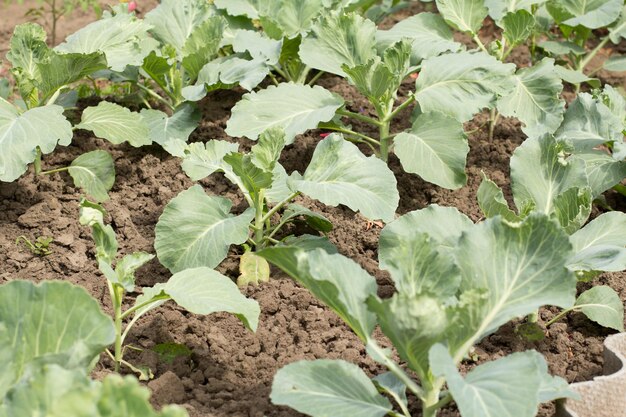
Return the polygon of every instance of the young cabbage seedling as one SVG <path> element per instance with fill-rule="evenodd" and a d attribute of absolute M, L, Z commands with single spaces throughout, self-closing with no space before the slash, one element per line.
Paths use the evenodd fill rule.
<path fill-rule="evenodd" d="M 297 196 L 303 194 L 332 206 L 343 204 L 371 219 L 381 219 L 386 222 L 392 221 L 399 201 L 395 177 L 383 162 L 376 158 L 364 156 L 357 147 L 335 133 L 318 144 L 308 167 L 303 175 L 295 172 L 289 176 L 278 161 L 285 144 L 285 133 L 280 129 L 271 129 L 261 134 L 259 141 L 248 154 L 237 152 L 239 145 L 213 139 L 206 143 L 171 142 L 167 149 L 173 154 L 183 159 L 182 168 L 192 180 L 198 181 L 216 172 L 222 172 L 242 193 L 248 207 L 239 215 L 230 214 L 232 202 L 226 198 L 207 195 L 199 184 L 182 192 L 167 205 L 156 227 L 155 248 L 161 263 L 173 272 L 200 266 L 215 268 L 226 256 L 231 244 L 240 245 L 247 244 L 256 251 L 280 243 L 279 239 L 306 247 L 321 246 L 332 252 L 332 245 L 323 237 L 306 235 L 296 238 L 283 235 L 284 226 L 302 216 L 311 228 L 324 233 L 329 232 L 333 227 L 326 218 L 294 203 Z M 264 260 L 246 252 L 241 259 L 241 286 L 250 281 L 258 282 L 269 279 L 269 268 Z"/>
<path fill-rule="evenodd" d="M 621 0 L 608 0 L 585 3 L 567 2 L 547 2 L 547 10 L 557 25 L 559 30 L 556 34 L 548 32 L 549 39 L 539 45 L 546 53 L 558 59 L 561 64 L 558 68 L 563 80 L 575 85 L 578 92 L 582 83 L 587 83 L 593 87 L 600 87 L 599 79 L 592 78 L 599 70 L 604 69 L 608 71 L 626 71 L 626 57 L 615 53 L 602 63 L 589 71 L 588 67 L 599 52 L 608 47 L 611 43 L 617 45 L 626 37 L 626 7 Z M 595 39 L 595 45 L 591 50 L 587 50 L 587 45 L 595 38 L 598 29 L 607 29 L 606 34 Z"/>
<path fill-rule="evenodd" d="M 621 271 L 626 269 L 626 214 L 619 212 L 604 213 L 585 225 L 591 213 L 593 201 L 626 177 L 623 140 L 626 129 L 626 101 L 609 85 L 604 90 L 595 92 L 595 96 L 585 93 L 580 94 L 570 105 L 565 113 L 563 121 L 554 134 L 528 138 L 514 153 L 511 159 L 511 177 L 513 197 L 517 211 L 511 210 L 500 188 L 486 177 L 478 189 L 478 202 L 486 217 L 502 216 L 514 223 L 534 212 L 541 212 L 555 219 L 569 236 L 575 252 L 566 265 L 569 269 L 576 272 L 579 279 L 587 281 L 604 271 Z M 590 318 L 607 327 L 622 331 L 623 325 L 620 310 L 613 308 L 620 297 L 608 287 L 601 292 L 589 294 L 602 295 L 593 299 L 600 309 L 605 308 L 606 315 L 589 314 Z M 585 293 L 580 296 L 584 300 L 591 297 Z M 579 308 L 586 315 L 591 309 Z M 535 314 L 530 321 L 538 320 Z"/>
<path fill-rule="evenodd" d="M 335 415 L 410 416 L 407 390 L 421 402 L 423 417 L 435 417 L 440 409 L 454 400 L 463 417 L 500 416 L 515 410 L 516 417 L 534 417 L 540 403 L 563 397 L 575 396 L 563 378 L 550 376 L 544 358 L 536 351 L 519 352 L 475 367 L 463 377 L 457 368 L 471 352 L 474 345 L 512 319 L 529 313 L 544 305 L 556 305 L 567 308 L 574 304 L 576 277 L 565 266 L 572 253 L 568 237 L 556 223 L 543 214 L 535 213 L 518 223 L 510 223 L 499 216 L 476 225 L 455 209 L 433 206 L 410 213 L 387 225 L 381 234 L 379 254 L 380 266 L 391 274 L 397 291 L 390 299 L 379 299 L 375 279 L 354 262 L 338 254 L 329 254 L 321 250 L 305 251 L 296 247 L 276 247 L 264 249 L 259 254 L 301 283 L 342 318 L 364 343 L 371 358 L 387 368 L 389 372 L 370 379 L 358 366 L 341 360 L 298 361 L 278 370 L 273 383 L 271 397 L 274 404 L 289 406 L 300 412 L 316 417 L 326 415 L 331 408 Z M 390 350 L 381 347 L 372 334 L 377 324 L 389 339 L 410 373 L 394 360 Z"/>
<path fill-rule="evenodd" d="M 165 283 L 161 283 L 149 288 L 143 288 L 141 294 L 136 298 L 133 306 L 123 310 L 126 293 L 135 291 L 135 272 L 155 256 L 144 252 L 138 252 L 127 255 L 118 260 L 118 244 L 114 230 L 111 226 L 104 223 L 105 210 L 101 206 L 82 199 L 80 210 L 80 223 L 91 228 L 96 248 L 96 257 L 99 269 L 106 278 L 113 311 L 115 330 L 115 342 L 113 352 L 106 351 L 114 361 L 116 373 L 123 364 L 147 379 L 148 374 L 124 360 L 124 343 L 130 331 L 139 318 L 171 299 L 182 307 L 193 313 L 200 314 L 209 314 L 219 311 L 234 313 L 249 330 L 256 331 L 260 309 L 258 303 L 243 296 L 235 284 L 228 278 L 209 268 L 198 268 L 183 270 L 175 274 Z"/>
<path fill-rule="evenodd" d="M 466 183 L 465 162 L 469 149 L 462 125 L 484 108 L 492 108 L 498 96 L 504 96 L 513 89 L 514 64 L 505 64 L 483 51 L 463 51 L 463 46 L 454 41 L 451 31 L 441 16 L 430 13 L 421 13 L 406 20 L 387 31 L 377 29 L 375 23 L 356 14 L 340 11 L 326 14 L 314 22 L 310 34 L 302 40 L 298 53 L 303 63 L 312 68 L 345 78 L 368 100 L 374 110 L 373 115 L 351 110 L 360 108 L 319 86 L 314 87 L 292 83 L 282 83 L 257 92 L 247 94 L 234 107 L 226 131 L 231 136 L 257 139 L 261 131 L 278 126 L 285 128 L 288 144 L 298 135 L 317 127 L 342 133 L 347 140 L 369 146 L 384 162 L 392 152 L 398 157 L 405 171 L 418 174 L 426 180 L 447 188 L 459 188 Z M 405 78 L 419 70 L 414 92 L 408 94 L 403 102 L 397 103 L 398 93 Z M 412 125 L 407 131 L 392 132 L 392 122 L 406 116 L 406 111 L 414 104 L 415 108 L 410 118 Z M 345 119 L 369 125 L 366 129 L 350 126 Z"/>
<path fill-rule="evenodd" d="M 45 44 L 46 34 L 40 26 L 33 24 L 24 24 L 16 27 L 7 57 L 12 64 L 11 72 L 15 80 L 20 99 L 13 104 L 0 96 L 0 146 L 4 150 L 0 156 L 0 181 L 14 181 L 26 171 L 29 164 L 34 162 L 35 174 L 42 174 L 41 163 L 42 154 L 50 153 L 59 145 L 66 146 L 71 143 L 74 131 L 78 129 L 90 130 L 97 136 L 116 144 L 127 142 L 134 146 L 149 145 L 164 129 L 165 121 L 157 120 L 149 124 L 144 117 L 114 103 L 102 102 L 97 106 L 87 108 L 83 111 L 80 123 L 73 126 L 64 114 L 65 108 L 74 106 L 76 96 L 69 87 L 97 72 L 120 64 L 114 60 L 108 61 L 107 48 L 77 41 L 72 34 L 67 42 L 52 50 Z M 113 162 L 111 157 L 103 151 L 94 151 L 77 158 L 70 166 L 46 172 L 51 173 L 67 169 L 77 185 L 84 188 L 86 192 L 99 201 L 105 200 L 114 180 Z M 116 47 L 122 57 L 123 47 L 132 48 L 134 37 L 120 35 L 120 25 L 133 24 L 132 20 L 116 21 L 114 17 L 107 17 L 105 24 L 118 31 L 114 33 L 103 33 L 99 41 L 106 41 L 108 36 L 118 36 Z"/>
<path fill-rule="evenodd" d="M 103 313 L 97 301 L 82 288 L 63 281 L 44 281 L 36 285 L 31 281 L 12 280 L 0 286 L 0 320 L 3 326 L 0 360 L 3 383 L 0 389 L 0 413 L 4 416 L 20 416 L 85 415 L 102 417 L 123 410 L 126 417 L 187 417 L 185 410 L 177 405 L 165 406 L 159 411 L 154 410 L 149 401 L 150 393 L 132 376 L 108 375 L 101 380 L 94 380 L 89 376 L 101 353 L 113 342 L 115 333 L 111 319 Z"/>
<path fill-rule="evenodd" d="M 54 239 L 50 237 L 40 236 L 33 242 L 25 236 L 19 236 L 16 240 L 16 245 L 19 245 L 20 242 L 23 242 L 26 246 L 34 255 L 41 256 L 47 256 L 53 253 L 49 248 L 50 243 L 52 243 Z"/>

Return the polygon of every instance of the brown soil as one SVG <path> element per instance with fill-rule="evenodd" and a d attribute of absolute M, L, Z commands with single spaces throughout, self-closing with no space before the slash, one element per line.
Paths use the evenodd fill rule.
<path fill-rule="evenodd" d="M 149 384 L 156 404 L 177 403 L 185 405 L 192 417 L 227 416 L 297 416 L 293 410 L 272 405 L 268 399 L 273 375 L 282 366 L 299 359 L 340 358 L 356 363 L 372 375 L 383 370 L 366 356 L 364 347 L 338 317 L 292 280 L 275 271 L 270 283 L 246 290 L 246 294 L 260 302 L 262 313 L 257 334 L 246 331 L 237 319 L 227 314 L 196 316 L 169 304 L 140 320 L 129 338 L 129 343 L 146 350 L 129 354 L 128 359 L 137 364 L 150 366 L 156 377 Z M 77 223 L 79 195 L 66 173 L 35 177 L 32 169 L 13 184 L 0 183 L 0 282 L 16 279 L 39 281 L 46 279 L 66 280 L 84 287 L 109 311 L 105 280 L 97 270 L 90 232 Z M 116 163 L 117 177 L 109 202 L 105 203 L 124 254 L 139 250 L 153 252 L 154 229 L 159 216 L 169 200 L 193 184 L 181 171 L 179 162 L 157 146 L 136 149 L 129 146 L 115 146 L 78 132 L 72 145 L 44 158 L 44 169 L 68 165 L 78 155 L 93 149 L 104 149 L 112 153 Z M 467 186 L 455 191 L 446 190 L 425 182 L 416 176 L 403 173 L 396 158 L 390 163 L 397 177 L 401 198 L 399 215 L 434 203 L 456 207 L 476 221 L 482 220 L 475 196 L 483 171 L 503 188 L 509 198 L 509 156 L 524 139 L 517 121 L 506 119 L 497 126 L 495 139 L 490 143 L 483 129 L 471 135 Z M 552 372 L 572 382 L 587 380 L 602 372 L 602 341 L 610 332 L 589 321 L 581 314 L 574 313 L 550 328 L 549 336 L 540 342 L 526 342 L 515 333 L 515 323 L 507 324 L 477 347 L 478 364 L 516 351 L 536 349 L 545 355 Z M 335 226 L 329 237 L 343 254 L 352 258 L 377 277 L 382 297 L 394 292 L 388 276 L 377 268 L 377 245 L 380 229 L 367 229 L 365 220 L 344 207 L 333 208 L 303 197 L 300 203 L 327 216 Z M 213 93 L 202 103 L 204 120 L 190 140 L 230 139 L 223 132 L 232 108 L 242 92 L 223 91 Z M 320 134 L 314 131 L 301 137 L 283 153 L 282 162 L 288 171 L 305 169 Z M 35 256 L 14 242 L 21 234 L 33 239 L 39 236 L 54 236 L 51 255 L 43 258 Z M 192 350 L 192 355 L 166 364 L 150 349 L 158 343 L 182 343 Z M 201 182 L 207 192 L 232 198 L 240 210 L 242 199 L 231 184 L 221 176 L 215 175 Z M 166 281 L 170 274 L 155 259 L 137 273 L 138 286 L 147 286 Z M 345 96 L 357 108 L 368 106 L 349 85 L 334 77 L 323 77 L 320 84 Z M 625 273 L 605 274 L 593 284 L 609 284 L 626 300 Z M 237 276 L 237 253 L 234 249 L 218 270 L 233 278 Z M 103 358 L 97 370 L 98 374 L 109 372 L 112 363 Z M 486 121 L 487 115 L 481 114 L 466 129 L 472 130 Z M 540 314 L 542 321 L 553 317 L 556 309 L 544 309 Z M 540 416 L 551 416 L 555 408 L 548 404 L 540 410 Z M 624 207 L 623 197 L 610 195 L 613 206 Z M 0 49 L 6 44 L 8 31 L 2 27 L 0 34 Z M 449 417 L 459 415 L 453 405 L 440 414 Z M 17 13 L 1 24 L 14 25 L 22 16 Z M 403 120 L 394 129 L 407 128 Z M 407 81 L 404 90 L 410 90 L 412 82 Z"/>

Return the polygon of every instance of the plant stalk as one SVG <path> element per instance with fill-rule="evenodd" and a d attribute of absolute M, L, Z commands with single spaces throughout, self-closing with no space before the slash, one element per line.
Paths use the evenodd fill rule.
<path fill-rule="evenodd" d="M 47 171 L 43 171 L 39 172 L 39 175 L 48 175 L 60 172 L 62 172 L 66 171 L 70 169 L 70 167 L 61 167 L 63 168 L 59 168 Z"/>
<path fill-rule="evenodd" d="M 439 389 L 433 388 L 425 393 L 422 404 L 422 417 L 436 417 L 438 411 L 441 406 L 446 404 L 440 404 L 439 395 Z"/>
<path fill-rule="evenodd" d="M 390 127 L 391 121 L 387 121 L 382 123 L 379 127 L 380 147 L 380 157 L 383 161 L 387 162 L 392 143 L 393 143 L 393 137 L 390 136 Z"/>
<path fill-rule="evenodd" d="M 42 155 L 41 148 L 38 146 L 36 149 L 36 157 L 34 161 L 34 162 L 35 175 L 40 175 L 42 172 L 41 164 L 42 162 Z"/>
<path fill-rule="evenodd" d="M 337 114 L 359 120 L 370 124 L 379 127 L 381 126 L 382 122 L 371 117 L 363 115 L 359 113 L 352 112 L 346 109 L 341 109 L 337 111 Z"/>
<path fill-rule="evenodd" d="M 264 244 L 265 222 L 263 214 L 264 204 L 264 196 L 265 190 L 263 189 L 259 191 L 259 192 L 255 201 L 255 235 L 254 239 L 255 243 L 255 250 L 258 251 L 262 249 Z"/>

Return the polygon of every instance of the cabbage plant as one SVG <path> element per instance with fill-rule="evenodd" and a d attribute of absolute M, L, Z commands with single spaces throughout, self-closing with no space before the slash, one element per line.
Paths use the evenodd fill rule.
<path fill-rule="evenodd" d="M 301 194 L 332 206 L 342 204 L 372 220 L 379 219 L 388 222 L 393 220 L 399 199 L 395 177 L 385 164 L 375 157 L 367 157 L 355 146 L 338 134 L 334 134 L 319 142 L 304 174 L 296 172 L 289 175 L 278 161 L 286 142 L 286 134 L 280 129 L 270 129 L 262 134 L 249 153 L 239 153 L 237 144 L 216 140 L 188 145 L 181 141 L 170 143 L 168 150 L 182 159 L 182 168 L 192 180 L 199 181 L 217 172 L 223 173 L 242 193 L 247 207 L 239 214 L 231 214 L 233 203 L 227 198 L 207 194 L 201 185 L 197 184 L 182 192 L 168 203 L 156 226 L 155 247 L 160 262 L 174 273 L 191 268 L 203 267 L 214 268 L 226 258 L 231 245 L 245 245 L 246 252 L 257 251 L 285 240 L 306 247 L 324 246 L 329 251 L 335 250 L 325 238 L 307 235 L 296 238 L 285 236 L 284 226 L 302 217 L 316 231 L 329 232 L 333 225 L 322 216 L 293 202 Z M 240 285 L 269 279 L 269 268 L 263 259 L 247 252 L 241 259 L 242 276 L 239 281 Z"/>
<path fill-rule="evenodd" d="M 600 198 L 602 193 L 621 182 L 626 176 L 626 166 L 623 141 L 626 130 L 626 101 L 613 87 L 607 86 L 593 95 L 582 92 L 570 105 L 564 115 L 563 121 L 554 134 L 528 138 L 514 153 L 511 159 L 511 176 L 513 199 L 517 210 L 511 210 L 500 188 L 486 177 L 477 191 L 479 204 L 486 217 L 501 216 L 514 223 L 534 212 L 541 212 L 555 219 L 570 238 L 575 251 L 567 265 L 582 280 L 589 280 L 603 271 L 622 271 L 626 269 L 626 214 L 614 211 L 602 214 L 586 224 L 591 213 L 594 199 Z M 602 325 L 623 331 L 623 307 L 617 292 L 607 287 L 602 289 L 593 289 L 579 297 L 588 306 L 591 295 L 595 312 L 582 309 L 585 314 Z"/>
<path fill-rule="evenodd" d="M 91 380 L 89 374 L 103 350 L 115 340 L 114 326 L 110 318 L 102 312 L 97 302 L 82 288 L 60 281 L 45 281 L 37 285 L 27 281 L 15 280 L 0 286 L 0 320 L 2 327 L 0 334 L 0 377 L 3 383 L 0 389 L 0 417 L 32 416 L 59 417 L 111 417 L 124 410 L 124 417 L 186 417 L 187 413 L 180 406 L 166 406 L 160 411 L 155 411 L 148 401 L 149 391 L 132 376 L 107 375 L 102 381 Z"/>
<path fill-rule="evenodd" d="M 16 27 L 7 56 L 12 65 L 11 72 L 15 80 L 20 98 L 12 103 L 0 97 L 0 145 L 4 151 L 0 157 L 0 181 L 12 182 L 26 171 L 29 164 L 34 162 L 36 174 L 68 171 L 73 178 L 76 185 L 82 187 L 94 200 L 105 201 L 114 181 L 114 167 L 112 157 L 103 151 L 90 152 L 76 159 L 70 166 L 42 172 L 41 155 L 50 153 L 59 145 L 66 146 L 70 144 L 75 130 L 80 129 L 92 131 L 95 136 L 106 139 L 115 144 L 127 142 L 134 146 L 148 145 L 164 128 L 156 122 L 149 125 L 142 115 L 114 103 L 102 102 L 83 111 L 80 122 L 73 125 L 65 114 L 67 108 L 74 107 L 76 99 L 75 85 L 88 79 L 97 72 L 120 64 L 114 60 L 109 60 L 113 49 L 122 56 L 125 48 L 129 55 L 142 38 L 137 32 L 115 39 L 106 51 L 95 50 L 88 52 L 69 47 L 72 38 L 55 49 L 46 46 L 46 33 L 40 26 L 33 24 L 24 24 Z M 103 43 L 110 39 L 104 34 L 95 41 Z M 148 36 L 145 29 L 143 35 Z"/>
<path fill-rule="evenodd" d="M 564 80 L 575 85 L 578 90 L 581 83 L 587 83 L 595 87 L 599 86 L 599 80 L 592 78 L 599 70 L 604 69 L 608 71 L 626 71 L 626 57 L 615 52 L 600 65 L 593 68 L 588 68 L 596 55 L 611 44 L 618 45 L 626 36 L 626 6 L 621 0 L 591 1 L 574 1 L 547 1 L 546 6 L 547 14 L 553 19 L 559 31 L 555 33 L 547 32 L 549 38 L 538 45 L 547 53 L 559 59 L 561 64 L 558 68 L 560 74 Z M 594 47 L 588 50 L 587 45 L 591 40 L 595 40 Z M 596 36 L 598 29 L 606 29 L 602 35 Z"/>
<path fill-rule="evenodd" d="M 452 32 L 441 16 L 430 13 L 420 13 L 401 22 L 389 30 L 379 30 L 374 22 L 355 13 L 340 10 L 326 13 L 311 23 L 311 32 L 303 38 L 298 50 L 299 59 L 308 67 L 343 77 L 367 99 L 374 112 L 369 113 L 344 100 L 337 100 L 327 89 L 293 83 L 279 83 L 257 92 L 248 93 L 234 107 L 226 131 L 231 136 L 257 139 L 260 133 L 270 127 L 279 126 L 285 129 L 290 144 L 298 134 L 317 127 L 342 133 L 346 139 L 369 147 L 385 162 L 392 152 L 398 157 L 405 171 L 418 174 L 426 180 L 447 188 L 459 188 L 466 183 L 465 167 L 466 157 L 469 150 L 462 125 L 485 108 L 494 108 L 498 97 L 508 95 L 514 87 L 514 64 L 505 64 L 483 51 L 466 51 L 462 45 L 454 41 Z M 420 71 L 414 89 L 403 102 L 397 103 L 399 89 L 408 75 Z M 408 117 L 404 111 L 414 107 L 410 129 L 398 132 L 391 132 L 392 121 Z M 347 121 L 359 123 L 361 127 L 351 126 Z"/>
<path fill-rule="evenodd" d="M 134 324 L 148 312 L 171 300 L 192 313 L 205 315 L 220 311 L 225 311 L 235 314 L 249 330 L 256 331 L 260 310 L 258 303 L 242 295 L 236 285 L 228 278 L 209 268 L 203 267 L 186 269 L 175 274 L 165 283 L 161 283 L 149 288 L 143 288 L 141 294 L 136 297 L 133 306 L 123 310 L 126 293 L 136 292 L 135 281 L 135 272 L 155 256 L 144 252 L 135 252 L 118 259 L 118 244 L 114 230 L 111 226 L 104 223 L 105 210 L 99 205 L 83 200 L 80 209 L 80 223 L 90 227 L 96 247 L 96 257 L 99 269 L 106 279 L 113 310 L 114 328 L 114 348 L 113 353 L 106 351 L 114 361 L 116 373 L 124 365 L 139 373 L 144 380 L 150 376 L 123 359 L 125 341 Z"/>
<path fill-rule="evenodd" d="M 567 308 L 575 304 L 576 276 L 565 267 L 573 252 L 568 237 L 555 221 L 540 213 L 533 213 L 520 222 L 510 222 L 499 215 L 477 225 L 455 209 L 432 205 L 425 209 L 412 212 L 387 225 L 381 233 L 379 255 L 380 267 L 390 273 L 397 291 L 391 298 L 383 300 L 377 296 L 376 280 L 354 262 L 338 254 L 329 254 L 321 250 L 305 251 L 296 247 L 276 247 L 264 249 L 259 254 L 294 278 L 339 315 L 365 344 L 370 357 L 390 371 L 370 379 L 358 366 L 342 360 L 297 361 L 279 370 L 274 379 L 271 395 L 274 404 L 289 406 L 302 413 L 313 416 L 341 415 L 384 416 L 410 416 L 407 391 L 418 399 L 425 417 L 434 417 L 442 407 L 454 401 L 464 417 L 507 415 L 513 409 L 517 417 L 535 417 L 540 403 L 563 397 L 574 396 L 563 379 L 549 375 L 544 357 L 534 351 L 517 352 L 474 367 L 464 376 L 457 368 L 471 352 L 474 345 L 514 318 L 528 314 L 543 305 L 554 305 Z M 408 370 L 393 358 L 391 350 L 382 348 L 372 334 L 376 326 L 387 336 Z"/>

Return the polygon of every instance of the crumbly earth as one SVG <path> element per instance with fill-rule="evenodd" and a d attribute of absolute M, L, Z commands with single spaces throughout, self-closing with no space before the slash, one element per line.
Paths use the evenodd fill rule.
<path fill-rule="evenodd" d="M 254 334 L 246 330 L 236 318 L 227 314 L 196 316 L 169 304 L 141 319 L 129 337 L 129 343 L 143 351 L 129 351 L 128 358 L 133 363 L 151 368 L 156 377 L 146 385 L 153 391 L 154 404 L 178 403 L 187 408 L 192 417 L 277 417 L 298 416 L 293 410 L 272 405 L 269 399 L 272 377 L 282 366 L 300 359 L 340 358 L 357 364 L 370 374 L 382 373 L 382 368 L 366 357 L 363 345 L 341 320 L 307 291 L 279 272 L 274 270 L 271 282 L 244 292 L 261 304 L 262 312 L 258 331 Z M 0 283 L 20 278 L 37 282 L 52 279 L 65 280 L 85 287 L 110 312 L 104 277 L 97 270 L 90 232 L 78 224 L 78 202 L 81 196 L 66 173 L 35 177 L 32 169 L 13 184 L 0 183 Z M 79 131 L 71 146 L 59 149 L 44 159 L 44 170 L 64 166 L 83 153 L 97 148 L 110 151 L 115 160 L 117 176 L 110 200 L 104 204 L 110 215 L 108 219 L 116 230 L 122 254 L 140 250 L 153 252 L 154 228 L 167 202 L 193 184 L 180 169 L 180 162 L 155 145 L 136 149 L 126 145 L 114 146 Z M 452 191 L 435 186 L 402 171 L 396 158 L 391 159 L 401 197 L 398 213 L 402 214 L 434 204 L 456 207 L 475 221 L 482 220 L 475 196 L 483 172 L 503 188 L 510 201 L 509 159 L 513 151 L 525 139 L 516 120 L 505 119 L 498 125 L 492 142 L 482 126 L 488 117 L 482 113 L 466 126 L 467 131 L 478 130 L 469 136 L 470 150 L 467 167 L 468 181 L 466 187 Z M 528 342 L 515 333 L 516 323 L 508 324 L 478 344 L 474 362 L 463 363 L 463 370 L 517 351 L 536 349 L 546 357 L 551 372 L 572 382 L 588 380 L 602 372 L 602 341 L 610 332 L 589 321 L 581 314 L 575 313 L 550 327 L 547 338 L 539 342 Z M 377 268 L 377 245 L 380 229 L 367 227 L 365 219 L 344 207 L 333 208 L 302 197 L 298 202 L 327 216 L 335 226 L 329 236 L 341 253 L 353 259 L 378 279 L 381 297 L 392 295 L 393 286 L 387 274 Z M 235 141 L 223 132 L 232 107 L 242 95 L 243 91 L 217 91 L 201 103 L 204 119 L 190 141 L 221 139 Z M 281 161 L 289 172 L 304 170 L 320 137 L 317 130 L 300 137 L 284 153 Z M 207 193 L 225 196 L 235 201 L 234 210 L 243 211 L 245 202 L 232 185 L 219 174 L 201 181 Z M 346 97 L 357 110 L 369 111 L 367 104 L 352 87 L 335 77 L 325 76 L 318 83 Z M 23 235 L 31 239 L 41 236 L 53 236 L 52 254 L 43 258 L 32 255 L 24 246 L 14 244 L 17 238 Z M 136 274 L 138 286 L 149 286 L 168 280 L 169 272 L 154 260 Z M 161 343 L 185 344 L 191 351 L 191 355 L 177 358 L 169 364 L 150 349 Z M 592 284 L 609 284 L 626 300 L 626 273 L 603 275 Z M 237 267 L 239 252 L 233 250 L 218 269 L 234 279 L 238 274 Z M 12 7 L 1 24 L 10 26 L 20 21 L 25 7 Z M 103 357 L 95 371 L 96 377 L 111 372 L 111 362 Z M 607 197 L 613 207 L 623 210 L 626 204 L 622 196 L 610 193 Z M 0 29 L 0 49 L 7 47 L 9 32 L 3 25 Z M 550 308 L 540 311 L 540 323 L 549 320 L 558 310 Z M 538 415 L 544 417 L 554 415 L 554 405 L 543 405 Z M 440 414 L 447 417 L 460 415 L 452 404 Z M 393 128 L 397 131 L 407 127 L 408 112 Z M 615 85 L 625 81 L 612 75 L 610 81 Z M 405 93 L 412 88 L 408 79 L 402 88 Z M 388 345 L 383 335 L 377 334 L 381 344 Z M 242 147 L 250 147 L 249 141 L 240 140 Z M 81 15 L 83 24 L 91 17 Z M 413 403 L 414 415 L 421 415 Z"/>

